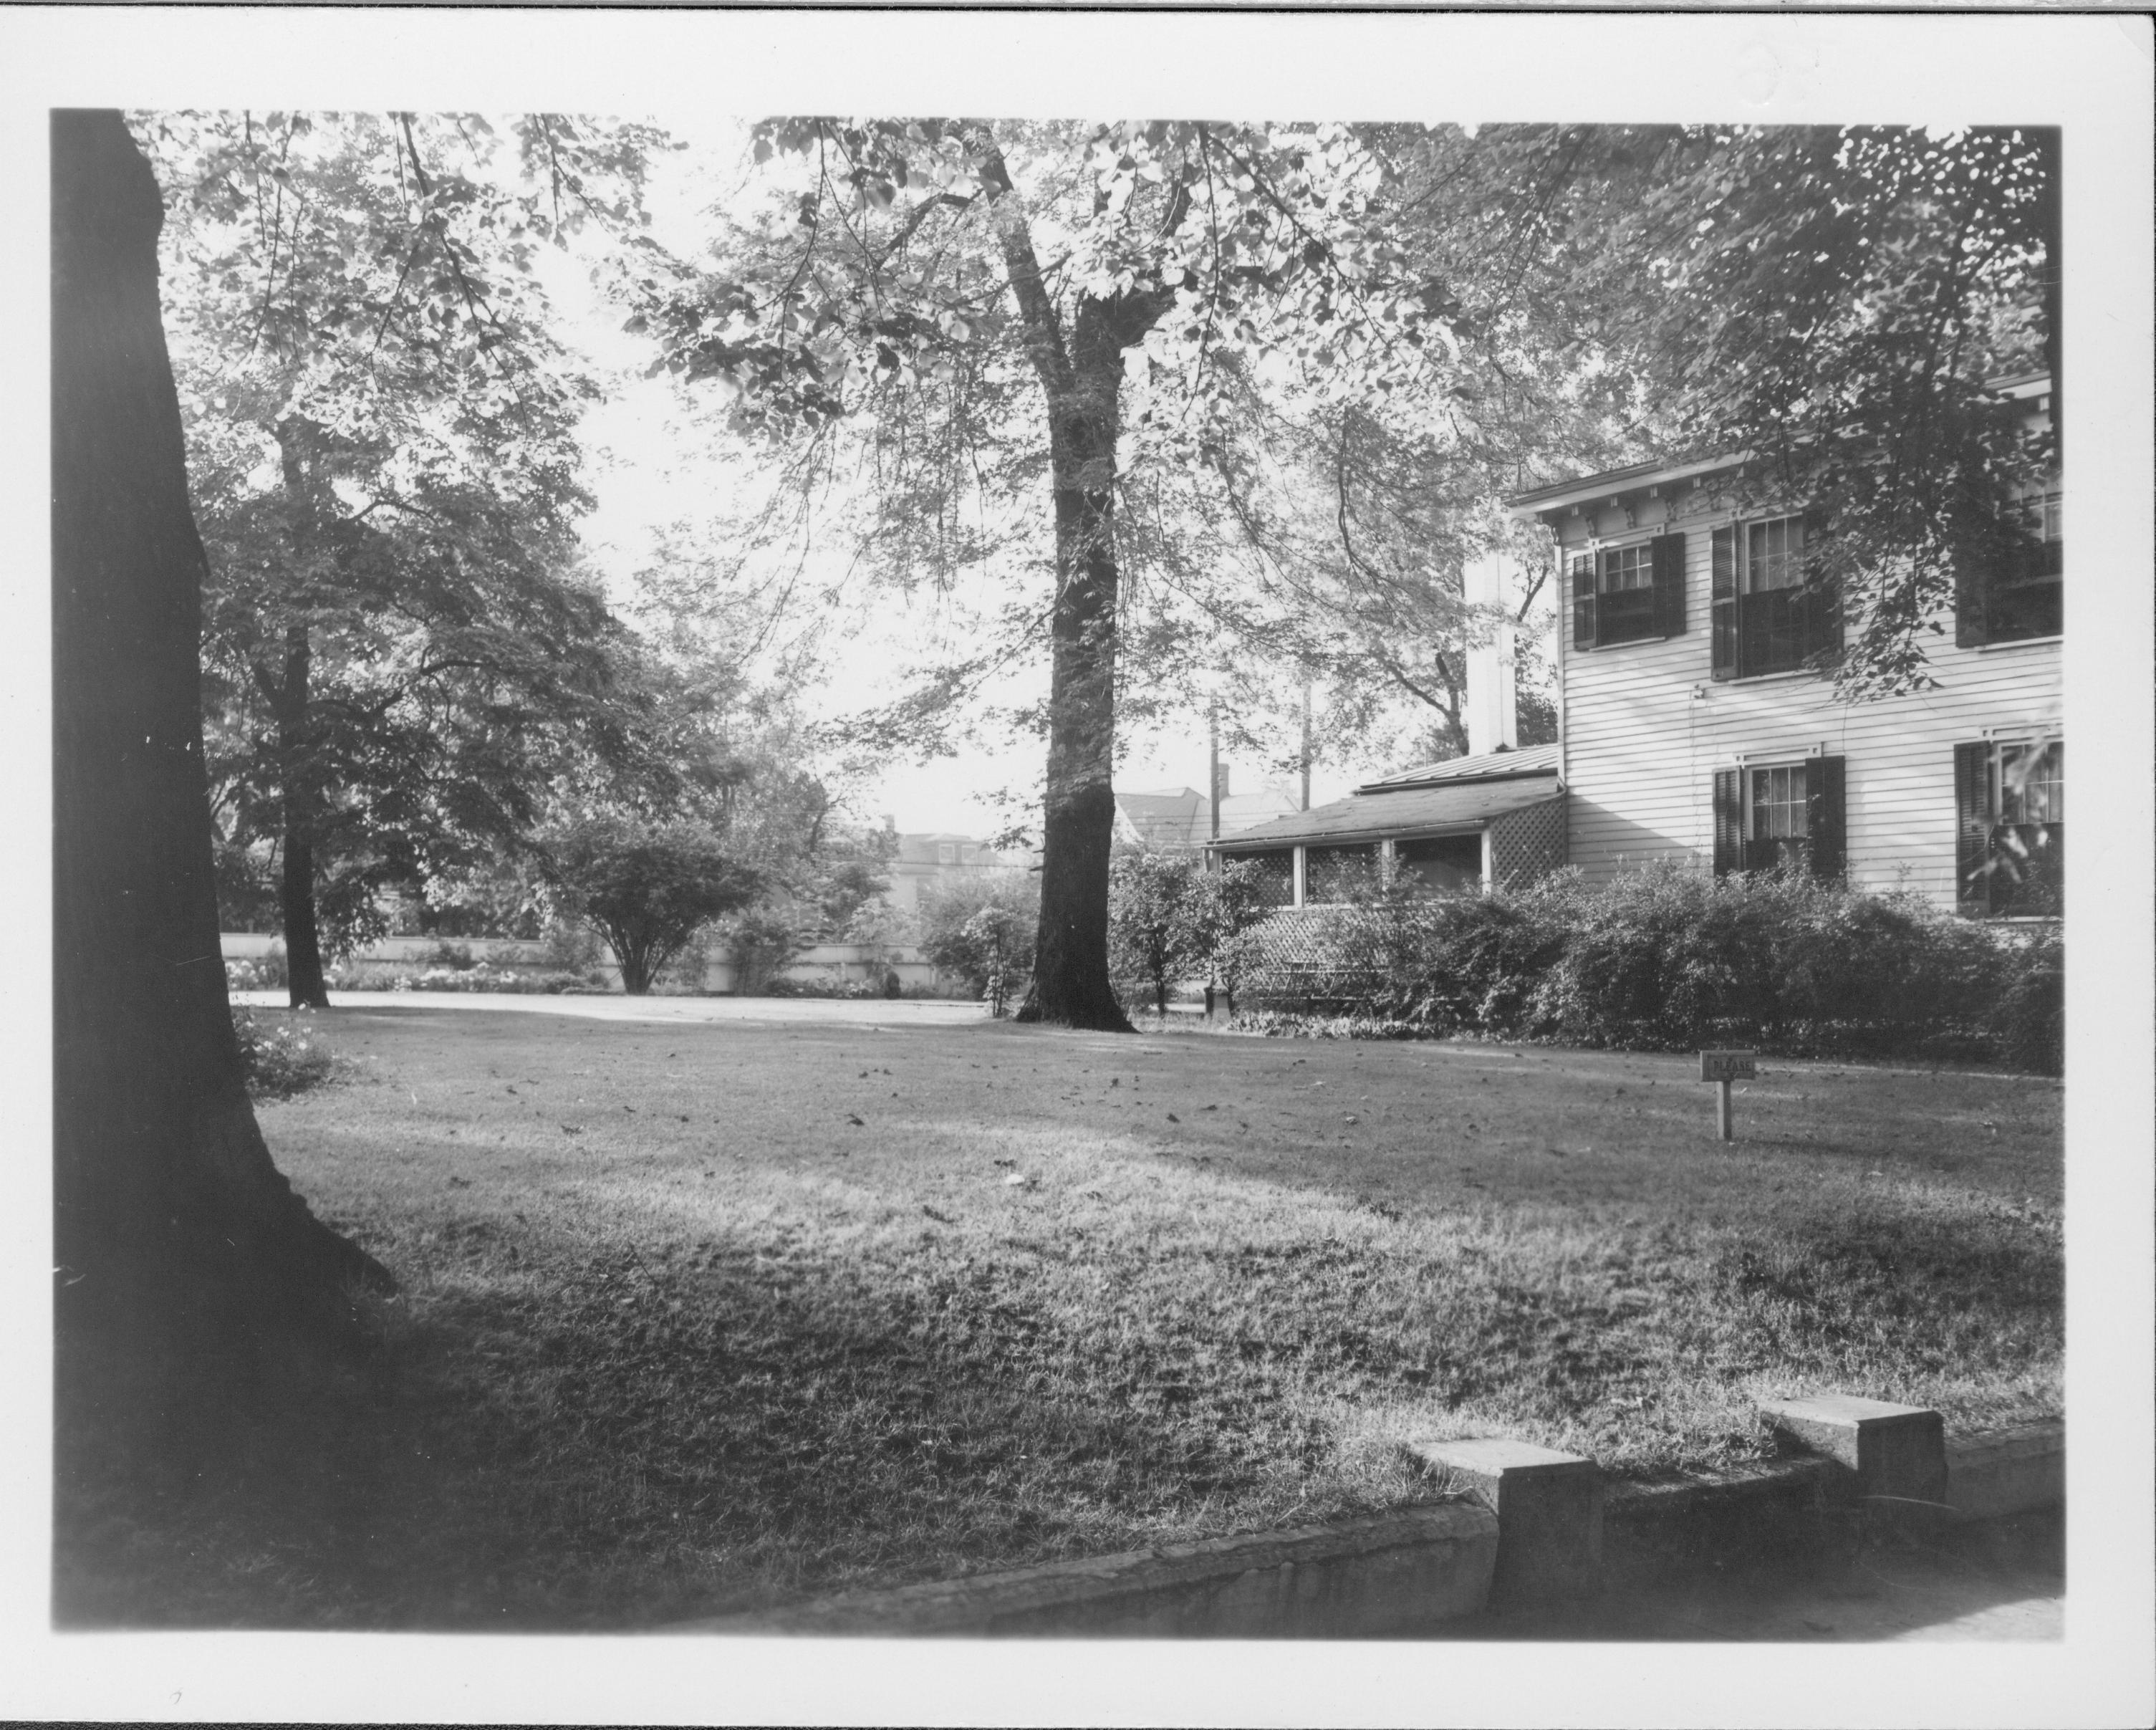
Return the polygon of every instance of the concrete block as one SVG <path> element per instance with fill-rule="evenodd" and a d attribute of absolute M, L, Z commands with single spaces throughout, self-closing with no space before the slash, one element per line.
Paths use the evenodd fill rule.
<path fill-rule="evenodd" d="M 1855 1474 L 1857 1495 L 1880 1512 L 1896 1507 L 1944 1509 L 1948 1500 L 1948 1478 L 1943 1419 L 1938 1412 L 1846 1395 L 1831 1394 L 1794 1400 L 1763 1402 L 1760 1409 L 1772 1428 L 1804 1448 L 1835 1460 Z"/>
<path fill-rule="evenodd" d="M 1493 1603 L 1517 1604 L 1594 1594 L 1601 1586 L 1604 1492 L 1600 1469 L 1590 1460 L 1506 1437 L 1464 1440 L 1419 1440 L 1409 1444 L 1410 1452 L 1462 1484 L 1498 1517 L 1498 1555 L 1491 1588 Z"/>
<path fill-rule="evenodd" d="M 1948 1501 L 1958 1517 L 1966 1520 L 1993 1519 L 2064 1506 L 2065 1494 L 2065 1443 L 2063 1422 L 2054 1422 L 1948 1440 L 1946 1447 Z"/>

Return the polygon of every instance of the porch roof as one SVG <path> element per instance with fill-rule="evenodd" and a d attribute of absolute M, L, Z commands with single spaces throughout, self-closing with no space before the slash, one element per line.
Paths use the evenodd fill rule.
<path fill-rule="evenodd" d="M 1357 793 L 1331 803 L 1276 819 L 1213 844 L 1224 853 L 1243 853 L 1307 843 L 1336 844 L 1421 834 L 1479 829 L 1502 815 L 1562 796 L 1553 767 L 1548 771 L 1494 779 L 1471 779 Z"/>

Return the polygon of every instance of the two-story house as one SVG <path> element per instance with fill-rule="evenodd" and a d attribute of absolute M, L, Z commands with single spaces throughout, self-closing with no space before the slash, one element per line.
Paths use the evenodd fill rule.
<path fill-rule="evenodd" d="M 2046 915 L 2059 911 L 2063 839 L 2062 542 L 2058 490 L 2030 500 L 2026 556 L 1964 587 L 1928 653 L 1933 688 L 1863 702 L 1837 701 L 1830 670 L 1845 625 L 1839 606 L 1804 582 L 1804 517 L 1740 509 L 1732 459 L 1673 465 L 1647 464 L 1540 488 L 1508 501 L 1516 516 L 1542 522 L 1555 538 L 1564 586 L 1559 629 L 1563 701 L 1558 773 L 1567 796 L 1567 857 L 1594 880 L 1661 858 L 1709 865 L 1718 874 L 1800 859 L 1813 872 L 1875 891 L 1905 888 L 1973 915 Z M 2050 380 L 2034 374 L 1996 382 L 2029 417 L 2049 417 Z"/>

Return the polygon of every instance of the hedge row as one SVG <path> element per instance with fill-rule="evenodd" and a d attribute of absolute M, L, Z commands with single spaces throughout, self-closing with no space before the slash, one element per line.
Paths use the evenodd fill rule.
<path fill-rule="evenodd" d="M 1942 914 L 1913 896 L 1863 894 L 1799 875 L 1756 874 L 1717 878 L 1659 865 L 1591 888 L 1568 871 L 1510 891 L 1431 901 L 1373 897 L 1357 904 L 1278 914 L 1249 936 L 1255 952 L 1236 996 L 1240 1007 L 1328 1018 L 1363 1032 L 1435 1036 L 1464 1033 L 1632 1050 L 1682 1050 L 1729 1042 L 1789 1055 L 1903 1056 L 1977 1060 L 2056 1074 L 2063 1062 L 2063 958 L 2056 927 L 2001 930 Z"/>

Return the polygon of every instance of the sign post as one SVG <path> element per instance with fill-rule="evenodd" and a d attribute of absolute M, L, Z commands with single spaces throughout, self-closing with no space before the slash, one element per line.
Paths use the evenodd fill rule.
<path fill-rule="evenodd" d="M 1718 1082 L 1717 1120 L 1719 1139 L 1726 1142 L 1733 1140 L 1731 1091 L 1732 1080 L 1756 1078 L 1756 1052 L 1749 1050 L 1702 1050 L 1700 1054 L 1702 1081 Z"/>

